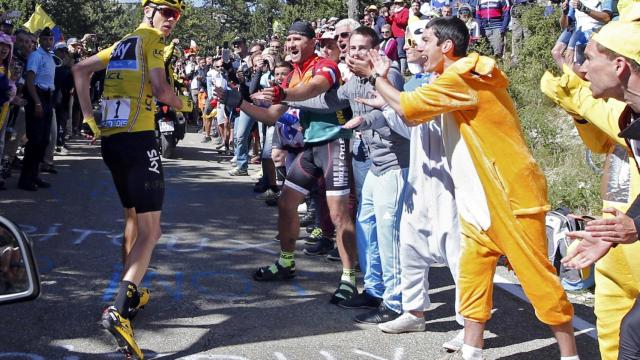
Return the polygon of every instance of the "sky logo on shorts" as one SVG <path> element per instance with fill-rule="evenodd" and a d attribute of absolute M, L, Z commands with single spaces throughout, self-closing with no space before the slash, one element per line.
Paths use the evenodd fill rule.
<path fill-rule="evenodd" d="M 137 49 L 139 41 L 139 37 L 130 37 L 119 42 L 112 52 L 108 66 L 108 71 L 123 70 L 127 70 L 138 71 L 138 53 Z"/>
<path fill-rule="evenodd" d="M 159 170 L 159 158 L 158 152 L 154 149 L 146 152 L 149 158 L 150 162 L 150 167 L 147 169 L 158 174 L 160 173 Z"/>

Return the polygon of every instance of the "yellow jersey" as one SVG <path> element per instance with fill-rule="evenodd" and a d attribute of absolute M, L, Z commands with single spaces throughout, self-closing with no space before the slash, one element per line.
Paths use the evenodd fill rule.
<path fill-rule="evenodd" d="M 164 70 L 164 55 L 165 39 L 163 33 L 145 24 L 141 24 L 137 29 L 110 47 L 98 53 L 98 58 L 107 66 L 106 71 L 103 98 L 103 112 L 101 122 L 97 125 L 101 128 L 102 136 L 109 136 L 117 133 L 130 132 L 151 131 L 155 129 L 154 117 L 156 106 L 153 96 L 149 70 L 159 68 Z"/>

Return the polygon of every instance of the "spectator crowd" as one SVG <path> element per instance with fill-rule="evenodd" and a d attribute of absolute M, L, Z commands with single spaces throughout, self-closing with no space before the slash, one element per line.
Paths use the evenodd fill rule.
<path fill-rule="evenodd" d="M 490 319 L 492 278 L 498 258 L 504 254 L 513 266 L 541 321 L 551 326 L 564 360 L 578 359 L 571 322 L 573 310 L 548 259 L 544 220 L 547 204 L 545 178 L 527 149 L 517 115 L 506 91 L 507 81 L 494 59 L 517 63 L 519 50 L 528 32 L 519 20 L 528 6 L 558 6 L 562 35 L 548 47 L 557 65 L 573 75 L 589 57 L 588 42 L 604 25 L 620 20 L 618 1 L 572 0 L 555 5 L 539 4 L 529 0 L 441 0 L 404 2 L 396 1 L 367 6 L 360 19 L 309 19 L 292 23 L 285 38 L 277 35 L 251 41 L 239 36 L 218 46 L 210 55 L 181 49 L 179 40 L 170 41 L 164 52 L 176 92 L 190 97 L 195 105 L 187 120 L 202 136 L 202 144 L 230 157 L 228 175 L 234 177 L 249 176 L 249 164 L 260 165 L 259 178 L 253 187 L 258 199 L 277 208 L 280 254 L 275 263 L 258 269 L 253 276 L 256 281 L 286 280 L 295 276 L 295 245 L 301 226 L 308 233 L 303 253 L 341 262 L 343 268 L 331 302 L 342 308 L 367 310 L 354 318 L 355 322 L 377 325 L 386 334 L 425 331 L 425 312 L 430 308 L 428 268 L 437 263 L 447 264 L 456 283 L 456 318 L 460 331 L 442 346 L 456 359 L 482 359 L 482 326 Z M 33 35 L 5 18 L 0 26 L 0 146 L 2 179 L 19 176 L 18 187 L 29 192 L 57 185 L 44 180 L 41 172 L 56 174 L 55 158 L 69 152 L 68 139 L 80 138 L 84 132 L 71 67 L 101 49 L 94 33 L 55 44 L 50 28 Z M 634 302 L 619 310 L 606 305 L 606 322 L 598 315 L 599 337 L 603 359 L 617 359 L 621 321 Z M 92 76 L 91 99 L 99 108 L 105 72 Z M 638 286 L 626 292 L 596 287 L 596 299 L 623 297 L 638 293 Z M 493 58 L 466 53 L 469 46 L 483 39 L 489 44 Z M 614 275 L 607 278 L 605 265 L 596 268 L 597 277 L 622 286 Z M 491 134 L 510 137 L 506 144 L 482 138 Z M 356 267 L 365 277 L 358 291 Z M 507 120 L 496 125 L 491 116 Z M 452 131 L 451 124 L 468 124 Z M 508 186 L 527 188 L 519 193 Z M 511 31 L 511 46 L 504 44 Z"/>

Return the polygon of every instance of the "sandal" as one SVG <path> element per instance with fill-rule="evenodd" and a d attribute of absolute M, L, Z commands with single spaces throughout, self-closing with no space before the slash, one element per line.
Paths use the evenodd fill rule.
<path fill-rule="evenodd" d="M 355 285 L 349 282 L 345 281 L 340 281 L 338 287 L 332 296 L 330 302 L 332 304 L 336 304 L 345 300 L 350 299 L 358 295 L 358 291 Z"/>
<path fill-rule="evenodd" d="M 275 264 L 278 270 L 274 273 L 271 271 L 270 266 L 260 267 L 253 275 L 253 279 L 257 281 L 268 281 L 285 280 L 289 280 L 295 277 L 295 264 L 291 267 L 285 267 L 281 266 L 277 261 Z"/>

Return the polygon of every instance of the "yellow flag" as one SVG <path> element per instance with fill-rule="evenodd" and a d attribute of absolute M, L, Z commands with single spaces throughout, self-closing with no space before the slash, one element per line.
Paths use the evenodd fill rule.
<path fill-rule="evenodd" d="M 46 27 L 52 28 L 56 25 L 53 21 L 44 10 L 40 5 L 36 5 L 35 11 L 30 18 L 24 25 L 30 32 L 35 32 L 43 29 Z"/>

